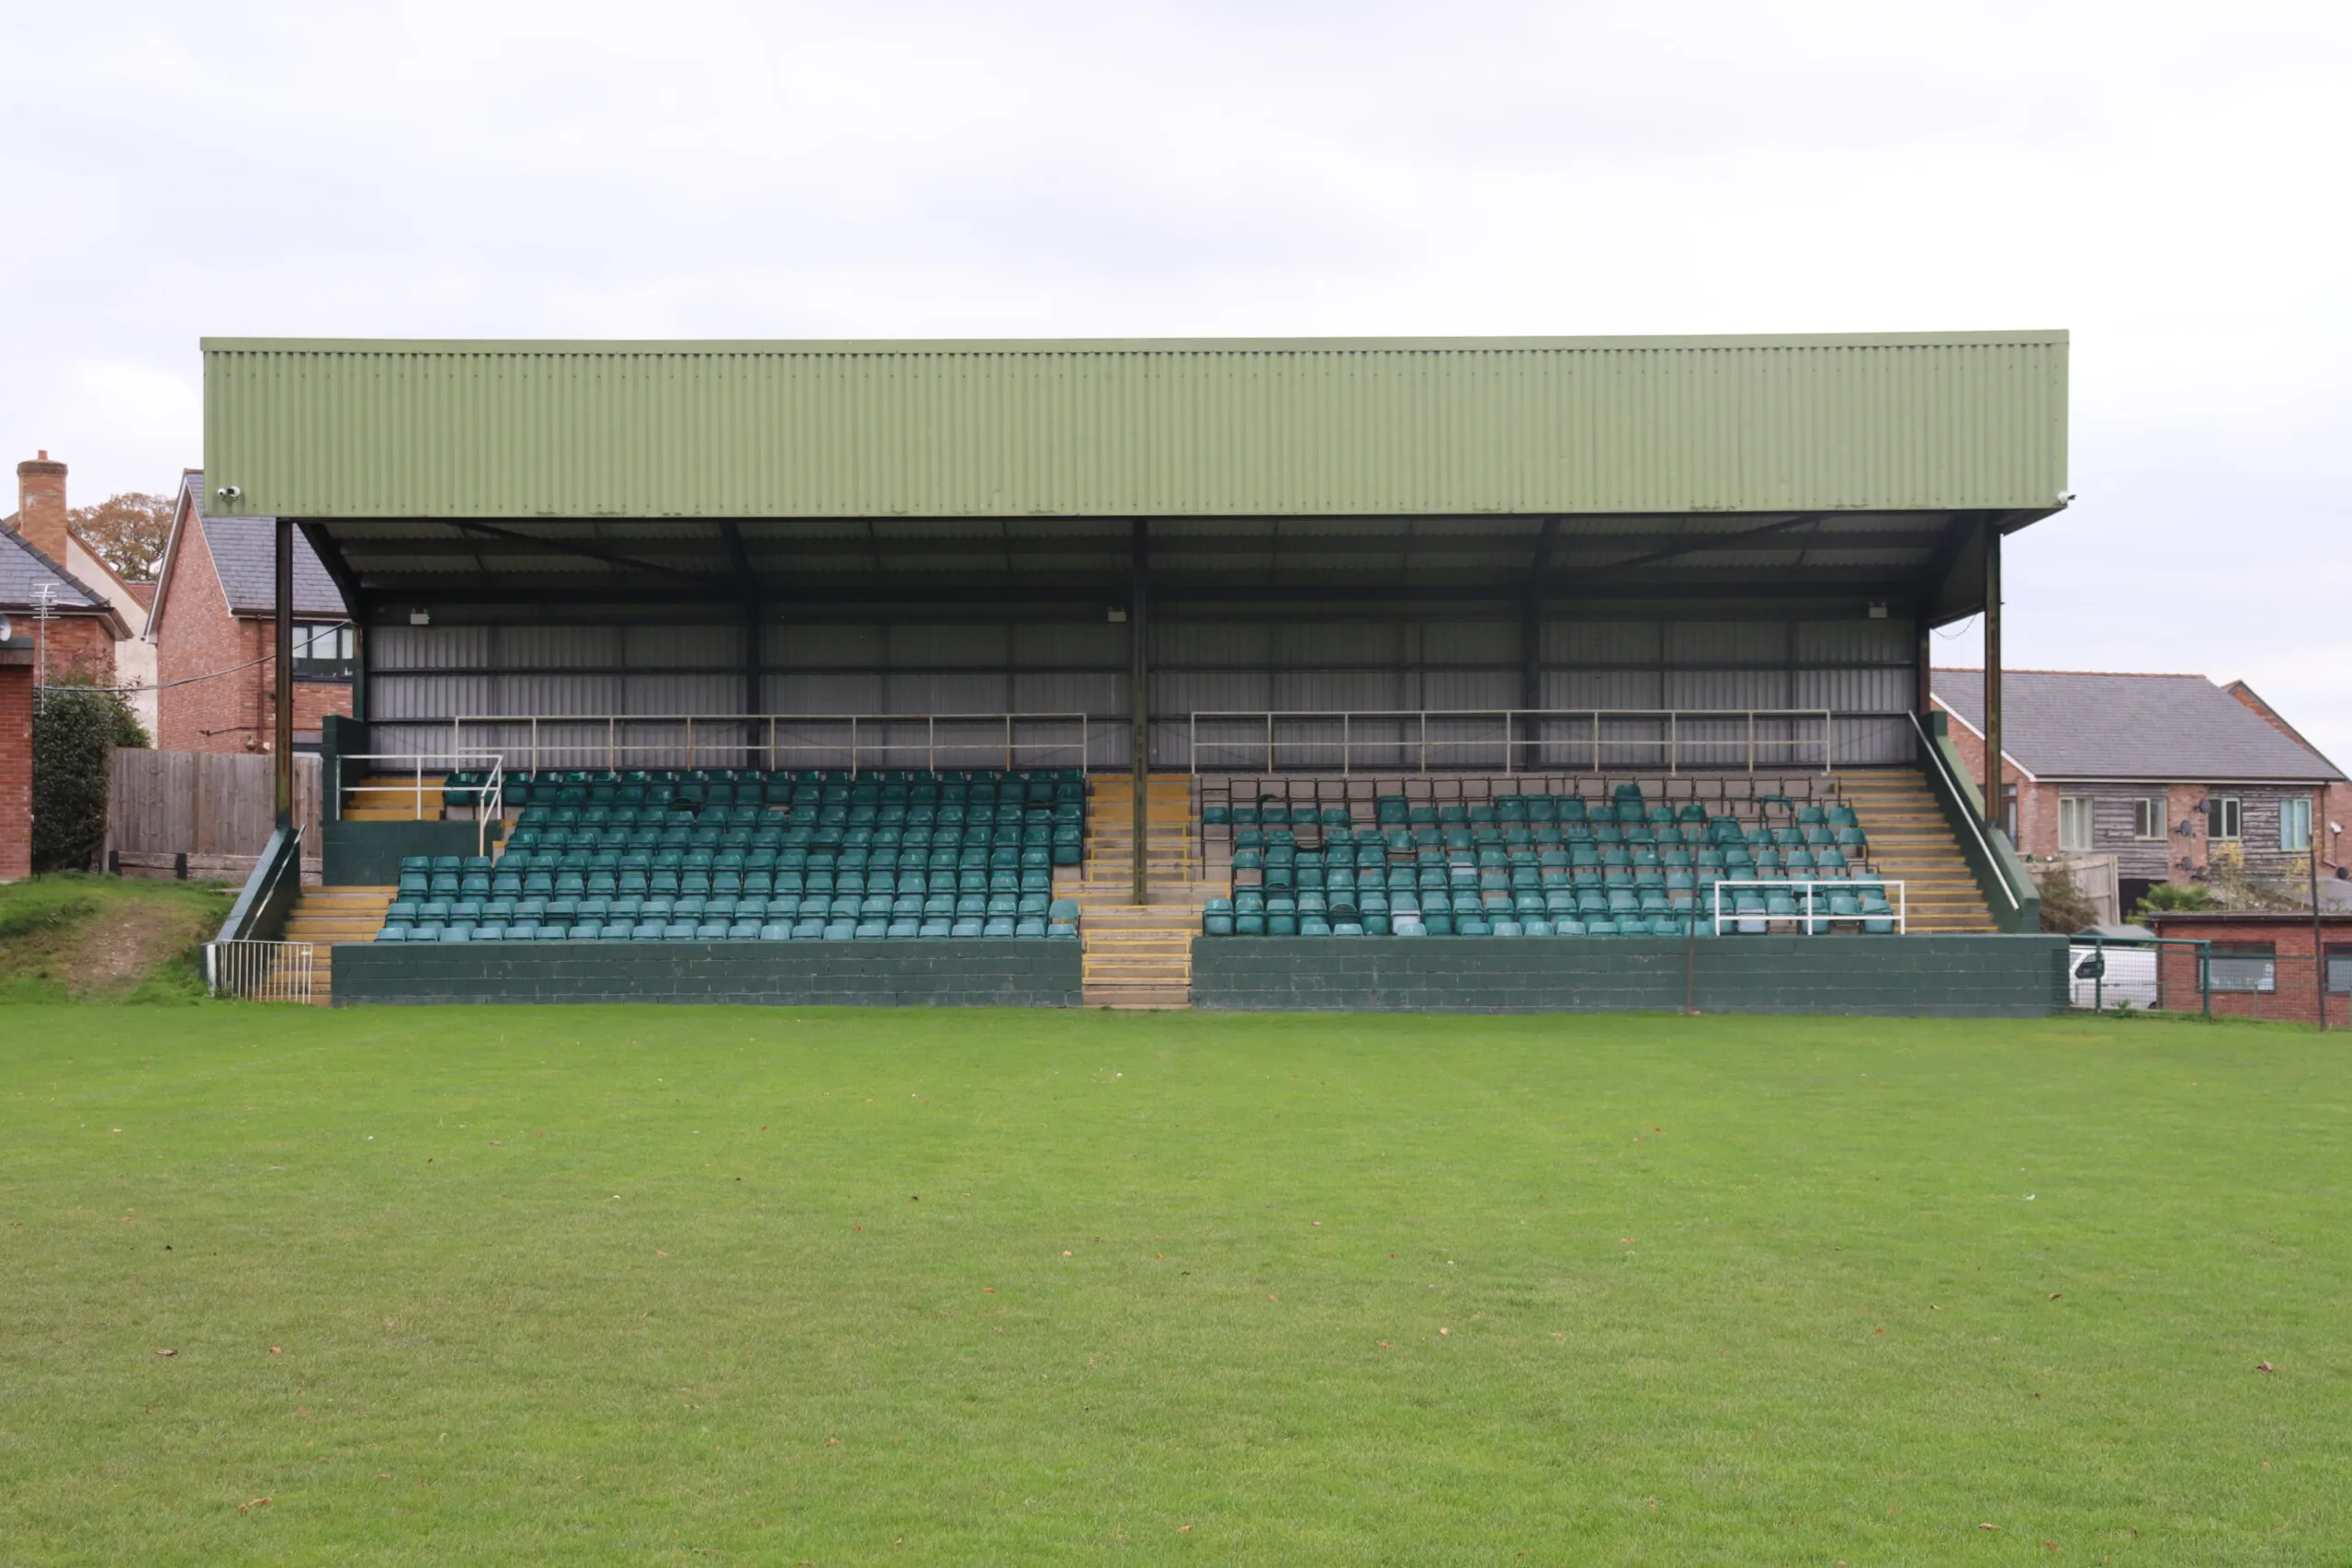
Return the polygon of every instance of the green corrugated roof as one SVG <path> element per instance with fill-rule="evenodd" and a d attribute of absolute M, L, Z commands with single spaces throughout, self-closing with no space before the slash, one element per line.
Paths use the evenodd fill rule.
<path fill-rule="evenodd" d="M 1442 515 L 1862 510 L 2052 510 L 2066 487 L 2066 333 L 2026 332 L 1727 337 L 878 342 L 503 342 L 206 339 L 206 470 L 243 493 L 216 509 L 312 518 Z"/>

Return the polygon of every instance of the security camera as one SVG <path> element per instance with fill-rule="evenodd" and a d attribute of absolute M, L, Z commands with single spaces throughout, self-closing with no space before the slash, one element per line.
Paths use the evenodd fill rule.
<path fill-rule="evenodd" d="M 220 486 L 217 494 L 222 499 L 232 501 L 240 499 L 243 493 L 240 487 L 233 485 Z"/>

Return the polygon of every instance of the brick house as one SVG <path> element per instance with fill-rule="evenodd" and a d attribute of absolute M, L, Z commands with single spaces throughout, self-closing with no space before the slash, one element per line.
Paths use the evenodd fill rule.
<path fill-rule="evenodd" d="M 73 546 L 67 526 L 64 464 L 51 461 L 46 453 L 18 466 L 19 509 L 0 532 L 0 613 L 10 621 L 9 636 L 0 642 L 0 881 L 19 880 L 30 874 L 31 804 L 31 724 L 37 683 L 72 676 L 110 685 L 116 681 L 115 647 L 131 630 L 106 594 L 65 569 Z"/>
<path fill-rule="evenodd" d="M 209 517 L 204 510 L 204 475 L 194 469 L 183 475 L 146 636 L 154 644 L 159 683 L 157 745 L 165 750 L 264 752 L 271 746 L 275 721 L 275 519 Z M 298 748 L 315 748 L 326 714 L 350 715 L 356 637 L 340 592 L 308 543 L 297 534 L 294 563 L 296 640 L 293 728 Z"/>
<path fill-rule="evenodd" d="M 2317 1021 L 2319 997 L 2312 960 L 2315 933 L 2312 915 L 2201 911 L 2153 915 L 2148 923 L 2160 938 L 2210 942 L 2210 980 L 2214 1015 L 2313 1023 Z M 2352 915 L 2333 912 L 2324 917 L 2316 934 L 2325 950 L 2327 1020 L 2331 1025 L 2352 1023 Z M 2194 1007 L 2199 991 L 2194 949 L 2162 949 L 2163 992 L 2170 1008 Z"/>
<path fill-rule="evenodd" d="M 36 666 L 52 682 L 68 676 L 110 685 L 117 682 L 116 644 L 133 630 L 103 587 L 78 577 L 66 563 L 80 547 L 69 535 L 65 484 L 66 464 L 50 460 L 46 452 L 17 465 L 19 507 L 0 536 L 0 614 L 7 615 L 34 650 Z M 50 606 L 45 623 L 40 613 L 45 602 Z"/>
<path fill-rule="evenodd" d="M 2237 695 L 2199 675 L 2012 671 L 2004 675 L 2004 815 L 2013 841 L 2026 856 L 2116 855 L 2122 907 L 2129 910 L 2156 881 L 2201 882 L 2217 859 L 2233 858 L 2256 875 L 2293 881 L 2307 875 L 2310 846 L 2317 839 L 2324 877 L 2344 873 L 2352 847 L 2352 795 L 2344 773 L 2245 690 Z M 1981 787 L 1985 776 L 1982 671 L 1938 669 L 1932 677 L 1935 705 L 1948 714 L 1956 748 Z"/>

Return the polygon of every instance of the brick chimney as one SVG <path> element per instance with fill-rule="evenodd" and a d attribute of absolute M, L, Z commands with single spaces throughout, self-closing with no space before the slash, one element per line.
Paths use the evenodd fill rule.
<path fill-rule="evenodd" d="M 66 491 L 67 465 L 51 460 L 45 449 L 34 459 L 17 464 L 18 497 L 17 528 L 25 539 L 62 569 L 66 563 L 68 526 Z"/>

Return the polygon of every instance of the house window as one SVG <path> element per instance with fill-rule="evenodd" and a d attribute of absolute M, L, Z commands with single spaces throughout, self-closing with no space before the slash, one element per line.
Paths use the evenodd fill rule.
<path fill-rule="evenodd" d="M 2142 840 L 2161 840 L 2166 836 L 2165 802 L 2163 797 L 2140 797 L 2133 802 L 2134 818 L 2134 839 Z"/>
<path fill-rule="evenodd" d="M 2093 844 L 2093 799 L 2086 796 L 2062 796 L 2059 802 L 2059 847 L 2062 852 L 2088 852 Z"/>
<path fill-rule="evenodd" d="M 2002 793 L 2002 822 L 2005 831 L 2012 845 L 2018 843 L 2018 785 L 2006 784 Z"/>
<path fill-rule="evenodd" d="M 2211 987 L 2214 992 L 2272 993 L 2276 990 L 2275 944 L 2267 942 L 2213 943 L 2210 949 L 2209 972 Z"/>
<path fill-rule="evenodd" d="M 2241 839 L 2242 802 L 2237 796 L 2214 796 L 2208 801 L 2209 838 L 2218 840 L 2235 840 Z"/>
<path fill-rule="evenodd" d="M 354 679 L 356 657 L 356 631 L 348 626 L 298 626 L 295 629 L 292 663 L 294 678 L 299 681 L 345 682 Z"/>
<path fill-rule="evenodd" d="M 2352 994 L 2352 943 L 2329 943 L 2326 950 L 2328 992 L 2339 995 Z"/>
<path fill-rule="evenodd" d="M 2312 814 L 2312 799 L 2305 796 L 2283 798 L 2280 803 L 2280 848 L 2282 852 L 2303 852 L 2311 849 Z"/>

